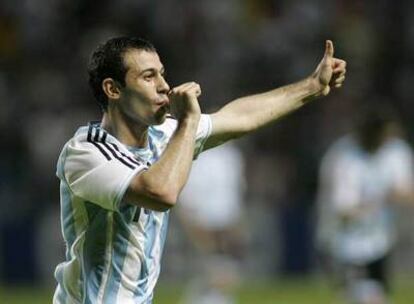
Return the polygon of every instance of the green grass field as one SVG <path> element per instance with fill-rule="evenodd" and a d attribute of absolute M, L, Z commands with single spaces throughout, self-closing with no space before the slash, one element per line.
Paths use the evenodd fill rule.
<path fill-rule="evenodd" d="M 293 279 L 289 280 L 281 280 L 270 282 L 254 282 L 249 284 L 245 284 L 239 288 L 237 293 L 238 303 L 243 304 L 337 304 L 342 303 L 336 300 L 333 294 L 321 280 L 315 279 Z M 21 288 L 14 287 L 10 288 L 0 287 L 0 303 L 3 304 L 38 304 L 51 303 L 52 290 L 41 290 L 29 287 Z M 393 304 L 414 304 L 414 277 L 397 280 L 394 285 L 394 291 Z M 173 286 L 168 286 L 165 282 L 158 285 L 155 295 L 154 304 L 177 304 L 182 292 L 182 286 L 177 285 Z"/>

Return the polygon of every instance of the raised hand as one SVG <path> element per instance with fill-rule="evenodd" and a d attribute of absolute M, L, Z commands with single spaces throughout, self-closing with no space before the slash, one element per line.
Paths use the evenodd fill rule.
<path fill-rule="evenodd" d="M 345 80 L 346 68 L 346 61 L 334 57 L 334 47 L 332 41 L 328 40 L 327 39 L 326 43 L 324 56 L 315 71 L 312 75 L 318 87 L 319 94 L 324 95 L 328 95 L 332 87 L 333 88 L 340 88 Z"/>
<path fill-rule="evenodd" d="M 201 89 L 198 83 L 192 82 L 187 82 L 170 90 L 168 94 L 170 101 L 170 109 L 171 115 L 175 118 L 180 121 L 185 118 L 191 116 L 200 116 L 201 112 L 199 104 L 197 99 L 201 94 Z"/>

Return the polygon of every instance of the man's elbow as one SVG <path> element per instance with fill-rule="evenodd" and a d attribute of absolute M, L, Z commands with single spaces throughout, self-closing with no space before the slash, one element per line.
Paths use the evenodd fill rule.
<path fill-rule="evenodd" d="M 164 191 L 162 192 L 156 193 L 154 196 L 155 202 L 154 206 L 159 210 L 156 211 L 160 211 L 164 212 L 169 210 L 175 206 L 177 202 L 178 198 L 178 194 L 174 191 Z"/>
<path fill-rule="evenodd" d="M 167 211 L 175 206 L 178 199 L 179 191 L 174 189 L 173 187 L 140 187 L 139 189 L 129 188 L 127 195 L 127 201 L 135 205 L 157 211 L 163 212 Z"/>

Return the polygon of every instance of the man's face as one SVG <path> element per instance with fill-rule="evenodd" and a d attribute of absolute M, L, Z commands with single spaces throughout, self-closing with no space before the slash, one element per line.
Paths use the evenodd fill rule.
<path fill-rule="evenodd" d="M 157 53 L 143 50 L 131 49 L 124 54 L 124 63 L 127 70 L 125 77 L 125 87 L 120 88 L 121 96 L 119 103 L 121 110 L 129 119 L 145 125 L 157 125 L 163 123 L 167 114 L 169 101 L 167 94 L 170 88 L 164 78 L 164 68 Z"/>

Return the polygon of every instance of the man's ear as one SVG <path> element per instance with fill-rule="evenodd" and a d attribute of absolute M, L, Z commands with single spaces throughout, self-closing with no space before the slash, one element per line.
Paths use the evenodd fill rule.
<path fill-rule="evenodd" d="M 119 99 L 121 94 L 120 90 L 119 85 L 114 79 L 110 78 L 105 78 L 102 82 L 102 88 L 105 94 L 107 95 L 108 99 Z"/>

